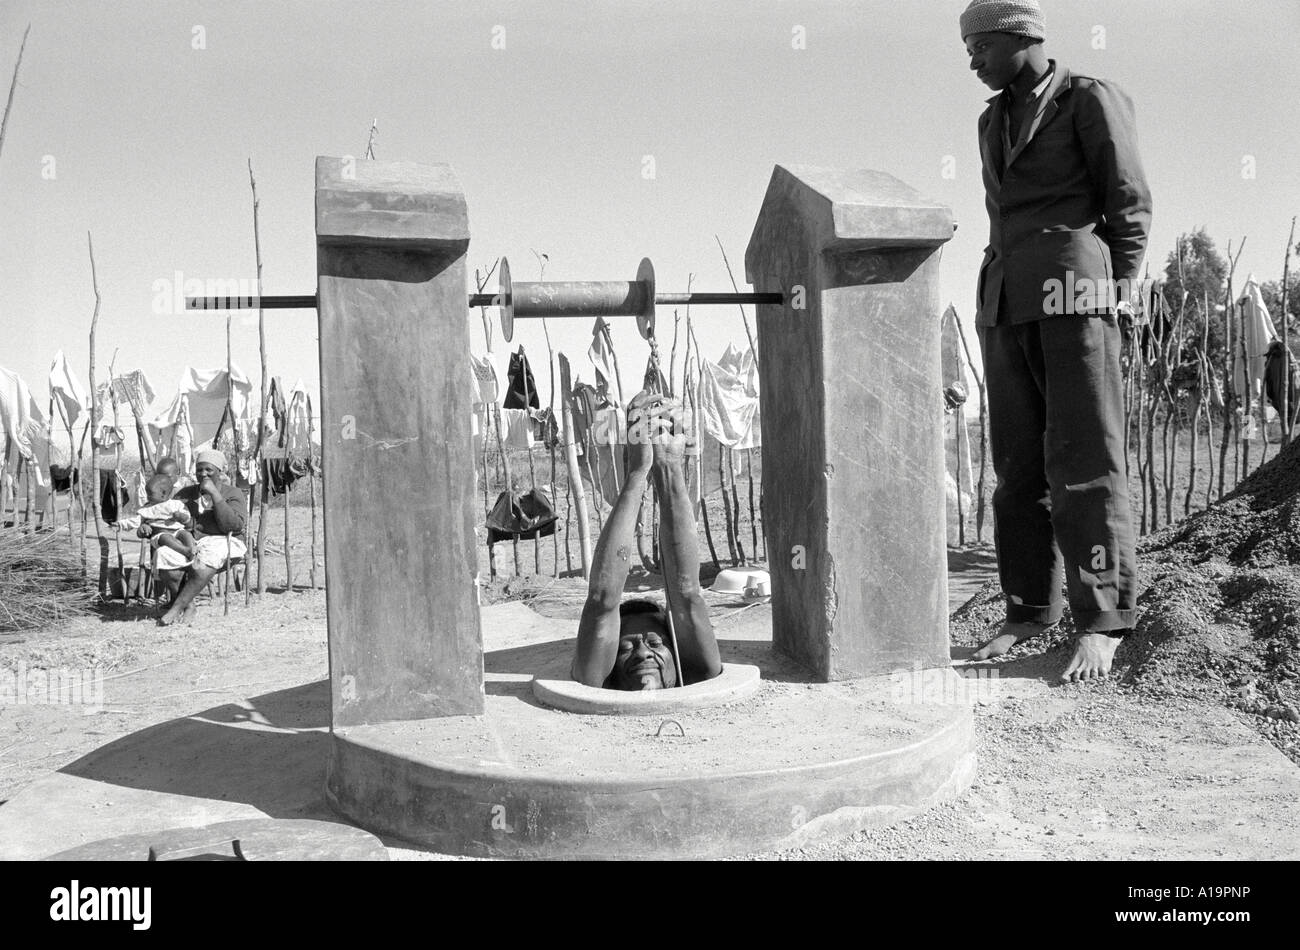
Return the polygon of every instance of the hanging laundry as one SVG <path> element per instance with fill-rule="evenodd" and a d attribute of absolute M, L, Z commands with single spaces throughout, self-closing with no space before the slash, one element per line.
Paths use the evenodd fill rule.
<path fill-rule="evenodd" d="M 1282 342 L 1278 340 L 1270 344 L 1266 358 L 1264 386 L 1268 402 L 1281 414 L 1283 407 L 1284 378 L 1287 374 L 1285 363 L 1289 362 L 1289 386 L 1287 386 L 1287 407 L 1294 420 L 1300 407 L 1300 359 L 1286 360 Z"/>
<path fill-rule="evenodd" d="M 539 442 L 547 449 L 559 446 L 559 437 L 557 421 L 550 408 L 530 412 L 531 431 L 530 436 L 534 442 Z"/>
<path fill-rule="evenodd" d="M 573 422 L 573 440 L 580 448 L 586 444 L 590 428 L 594 419 L 596 410 L 601 401 L 597 390 L 588 384 L 579 381 L 573 386 L 570 410 Z"/>
<path fill-rule="evenodd" d="M 489 356 L 478 358 L 470 355 L 471 376 L 473 384 L 473 401 L 471 409 L 472 445 L 475 458 L 481 454 L 483 437 L 490 429 L 490 421 L 489 414 L 496 405 L 499 397 L 499 386 L 495 367 Z"/>
<path fill-rule="evenodd" d="M 527 540 L 536 537 L 546 537 L 554 534 L 557 516 L 550 498 L 544 490 L 535 488 L 526 493 L 516 495 L 510 492 L 502 492 L 486 518 L 489 545 L 500 541 L 512 539 Z"/>
<path fill-rule="evenodd" d="M 62 408 L 62 418 L 68 426 L 76 425 L 81 415 L 89 406 L 89 400 L 78 376 L 73 373 L 62 350 L 59 350 L 54 357 L 48 381 L 50 392 L 57 406 Z"/>
<path fill-rule="evenodd" d="M 702 429 L 721 444 L 733 448 L 746 449 L 761 445 L 761 429 L 759 425 L 759 402 L 756 394 L 751 395 L 743 378 L 708 360 L 702 360 L 696 397 Z"/>
<path fill-rule="evenodd" d="M 582 445 L 583 458 L 580 470 L 583 477 L 601 497 L 606 504 L 612 505 L 616 502 L 623 476 L 624 443 L 627 439 L 625 412 L 611 404 L 599 408 L 584 407 L 584 411 L 590 413 L 585 440 Z M 594 395 L 595 391 L 588 387 L 583 397 Z"/>
<path fill-rule="evenodd" d="M 753 351 L 747 348 L 743 351 L 739 350 L 733 343 L 729 343 L 726 349 L 716 364 L 741 379 L 743 382 L 746 394 L 751 397 L 758 398 L 758 372 Z"/>
<path fill-rule="evenodd" d="M 124 442 L 122 430 L 111 428 L 103 430 L 108 444 L 101 443 L 97 445 L 97 467 L 100 472 L 116 471 L 121 468 L 122 452 Z"/>
<path fill-rule="evenodd" d="M 476 389 L 475 402 L 487 405 L 495 405 L 499 399 L 499 384 L 495 368 L 491 361 L 488 357 L 478 358 L 470 355 L 471 369 L 475 382 Z"/>
<path fill-rule="evenodd" d="M 138 369 L 126 374 L 117 376 L 111 380 L 113 399 L 118 404 L 127 404 L 137 417 L 143 417 L 147 407 L 155 398 L 154 391 L 144 372 Z"/>
<path fill-rule="evenodd" d="M 503 434 L 503 441 L 505 449 L 515 449 L 528 450 L 532 443 L 532 429 L 530 416 L 527 409 L 513 409 L 507 408 L 501 410 L 501 419 Z"/>
<path fill-rule="evenodd" d="M 80 483 L 79 472 L 71 465 L 52 464 L 49 469 L 51 490 L 58 492 L 66 491 Z"/>
<path fill-rule="evenodd" d="M 193 471 L 193 456 L 194 452 L 193 435 L 188 419 L 188 397 L 181 396 L 179 412 L 176 422 L 169 428 L 170 436 L 167 442 L 170 446 L 170 456 L 177 462 L 181 472 L 187 474 Z"/>
<path fill-rule="evenodd" d="M 614 400 L 616 391 L 617 374 L 614 368 L 614 355 L 610 342 L 607 324 L 603 318 L 598 317 L 592 331 L 593 339 L 588 351 L 588 356 L 596 372 L 596 389 L 603 400 Z"/>
<path fill-rule="evenodd" d="M 283 456 L 287 443 L 286 421 L 287 417 L 287 396 L 285 392 L 283 379 L 276 375 L 272 380 L 267 396 L 267 413 L 264 422 L 265 429 L 263 447 L 264 457 L 267 453 L 266 450 L 272 448 L 279 450 L 279 455 Z M 252 438 L 256 441 L 257 435 L 255 431 Z"/>
<path fill-rule="evenodd" d="M 130 501 L 130 494 L 117 472 L 104 472 L 104 477 L 101 498 L 101 516 L 106 524 L 116 524 Z"/>
<path fill-rule="evenodd" d="M 517 352 L 511 355 L 508 371 L 508 384 L 503 406 L 508 409 L 539 408 L 539 402 L 535 381 L 523 348 L 521 345 Z"/>
<path fill-rule="evenodd" d="M 211 441 L 215 437 L 227 403 L 228 376 L 225 369 L 202 370 L 186 367 L 181 375 L 176 396 L 165 410 L 147 422 L 160 442 L 170 442 L 171 429 L 180 419 L 182 406 L 186 407 L 191 446 L 200 446 Z M 247 424 L 252 421 L 249 417 L 249 403 L 253 385 L 237 366 L 233 366 L 229 377 L 231 386 L 230 399 L 235 417 L 243 425 L 245 434 Z"/>
<path fill-rule="evenodd" d="M 290 456 L 310 458 L 320 453 L 313 450 L 313 444 L 317 441 L 313 436 L 310 398 L 300 379 L 291 394 L 286 414 L 285 431 L 287 435 L 286 447 Z"/>
<path fill-rule="evenodd" d="M 95 413 L 99 421 L 92 435 L 92 439 L 102 449 L 111 449 L 125 441 L 122 427 L 114 425 L 114 416 L 111 384 L 107 381 L 97 385 L 95 393 Z"/>
<path fill-rule="evenodd" d="M 288 454 L 287 448 L 288 438 L 288 396 L 282 377 L 272 377 L 267 394 L 267 410 L 264 420 L 265 431 L 262 437 L 261 452 L 263 458 L 285 458 Z M 252 447 L 258 444 L 259 435 L 255 419 L 248 432 L 249 436 L 248 446 Z"/>
<path fill-rule="evenodd" d="M 295 482 L 309 473 L 309 464 L 306 458 L 282 458 L 262 459 L 262 473 L 270 496 L 278 496 L 291 489 Z"/>
<path fill-rule="evenodd" d="M 44 413 L 34 399 L 26 383 L 15 373 L 0 367 L 0 432 L 12 439 L 20 456 L 38 463 L 35 470 L 37 485 L 44 486 L 43 466 L 39 462 L 46 454 L 49 436 L 47 423 Z"/>
<path fill-rule="evenodd" d="M 1251 274 L 1248 278 L 1246 285 L 1237 302 L 1241 314 L 1246 363 L 1244 369 L 1239 349 L 1234 345 L 1233 377 L 1236 394 L 1244 407 L 1248 393 L 1252 404 L 1258 407 L 1263 396 L 1263 383 L 1266 355 L 1271 344 L 1278 337 L 1264 301 L 1260 287 Z"/>

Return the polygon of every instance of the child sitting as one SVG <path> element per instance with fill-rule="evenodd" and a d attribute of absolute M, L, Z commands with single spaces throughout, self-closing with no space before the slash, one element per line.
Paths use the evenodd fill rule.
<path fill-rule="evenodd" d="M 146 481 L 146 493 L 148 504 L 140 508 L 134 516 L 120 519 L 117 524 L 119 528 L 136 531 L 139 538 L 151 538 L 151 548 L 165 546 L 180 553 L 188 560 L 193 558 L 196 546 L 195 539 L 187 529 L 192 525 L 192 517 L 182 501 L 171 498 L 173 487 L 173 479 L 166 474 L 156 474 Z"/>

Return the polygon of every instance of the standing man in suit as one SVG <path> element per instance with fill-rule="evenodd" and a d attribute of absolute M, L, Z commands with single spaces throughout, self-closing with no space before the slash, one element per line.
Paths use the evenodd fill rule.
<path fill-rule="evenodd" d="M 977 319 L 988 386 L 991 452 L 998 483 L 993 500 L 1000 581 L 1006 598 L 1006 621 L 997 635 L 973 655 L 976 660 L 996 656 L 1061 620 L 1063 578 L 1075 625 L 1075 652 L 1061 679 L 1079 681 L 1108 674 L 1117 644 L 1135 622 L 1135 540 L 1127 483 L 1118 311 L 1124 310 L 1147 246 L 1152 204 L 1137 149 L 1134 112 L 1130 99 L 1113 83 L 1075 74 L 1045 55 L 1045 18 L 1036 0 L 972 0 L 959 20 L 972 71 L 995 93 L 978 123 L 990 237 L 978 283 Z"/>

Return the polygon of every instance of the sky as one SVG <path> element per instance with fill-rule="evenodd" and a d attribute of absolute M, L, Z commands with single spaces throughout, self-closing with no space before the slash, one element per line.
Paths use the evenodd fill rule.
<path fill-rule="evenodd" d="M 468 275 L 505 255 L 516 280 L 538 279 L 537 253 L 547 254 L 547 280 L 632 280 L 641 257 L 653 260 L 660 289 L 731 290 L 715 234 L 744 290 L 744 254 L 774 163 L 883 170 L 953 210 L 959 229 L 943 251 L 940 295 L 970 328 L 977 271 L 988 235 L 975 126 L 989 92 L 970 74 L 957 23 L 966 0 L 811 0 L 376 2 L 0 0 L 0 84 L 7 89 L 24 27 L 32 25 L 0 159 L 0 363 L 25 378 L 44 407 L 50 360 L 62 348 L 78 374 L 88 371 L 88 332 L 94 305 L 86 236 L 92 232 L 102 305 L 97 338 L 97 375 L 143 369 L 166 404 L 184 367 L 224 367 L 226 321 L 222 315 L 167 312 L 158 299 L 177 278 L 252 280 L 256 276 L 248 161 L 256 174 L 265 294 L 315 292 L 314 158 L 363 154 L 373 120 L 377 159 L 451 164 L 465 191 L 470 227 Z M 1295 0 L 1044 0 L 1048 55 L 1077 72 L 1117 81 L 1136 102 L 1139 141 L 1156 207 L 1147 263 L 1160 273 L 1178 234 L 1205 226 L 1223 251 L 1247 238 L 1238 273 L 1278 279 L 1291 217 L 1300 212 L 1300 3 Z M 315 315 L 310 311 L 267 312 L 269 372 L 316 389 L 318 382 Z M 705 357 L 746 338 L 736 307 L 693 310 Z M 551 341 L 589 381 L 589 322 L 553 320 Z M 256 312 L 233 318 L 233 361 L 258 384 Z M 637 379 L 647 351 L 630 320 L 615 321 L 614 339 L 623 367 Z M 542 395 L 548 390 L 543 329 L 534 321 L 517 324 L 515 338 L 535 361 Z M 474 352 L 486 349 L 478 312 L 469 315 Z M 661 308 L 659 340 L 670 345 L 673 312 Z M 493 350 L 504 361 L 505 346 L 497 329 Z"/>

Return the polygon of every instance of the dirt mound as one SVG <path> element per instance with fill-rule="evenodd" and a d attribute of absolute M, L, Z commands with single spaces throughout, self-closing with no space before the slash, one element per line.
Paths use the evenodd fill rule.
<path fill-rule="evenodd" d="M 1265 736 L 1295 761 L 1300 762 L 1300 564 L 1300 444 L 1295 443 L 1260 468 L 1216 504 L 1139 542 L 1139 622 L 1115 655 L 1120 685 L 1157 699 L 1192 698 L 1221 704 L 1245 713 Z M 1003 618 L 1003 604 L 996 581 L 991 583 L 951 617 L 954 643 L 973 645 L 987 639 Z M 1063 623 L 1050 637 L 1018 645 L 1007 657 L 1013 661 L 1031 653 L 1064 649 L 1072 626 L 1068 608 Z"/>
<path fill-rule="evenodd" d="M 1300 442 L 1296 442 L 1253 472 L 1234 490 L 1210 507 L 1143 539 L 1138 550 L 1155 563 L 1195 563 L 1216 559 L 1235 565 L 1262 567 L 1300 564 Z"/>
<path fill-rule="evenodd" d="M 1294 760 L 1300 762 L 1300 549 L 1300 443 L 1294 443 L 1249 476 L 1236 489 L 1210 508 L 1143 540 L 1138 549 L 1145 589 L 1141 597 L 1142 619 L 1119 659 L 1126 680 L 1137 688 L 1158 693 L 1192 695 L 1220 702 L 1253 716 L 1257 727 Z"/>

